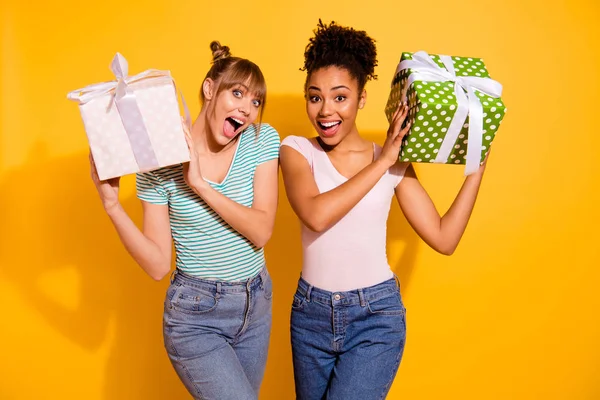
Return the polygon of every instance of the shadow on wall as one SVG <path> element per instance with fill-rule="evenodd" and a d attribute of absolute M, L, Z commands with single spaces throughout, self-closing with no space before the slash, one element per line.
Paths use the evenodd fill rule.
<path fill-rule="evenodd" d="M 150 279 L 128 256 L 103 210 L 90 178 L 87 154 L 53 159 L 47 157 L 42 145 L 31 150 L 30 160 L 25 168 L 7 173 L 0 184 L 0 217 L 7 233 L 0 244 L 0 265 L 14 265 L 16 260 L 26 259 L 27 274 L 20 268 L 1 268 L 2 278 L 19 288 L 28 306 L 41 315 L 52 328 L 72 342 L 91 352 L 98 349 L 112 337 L 112 346 L 106 368 L 103 399 L 189 399 L 172 368 L 162 345 L 162 306 L 168 278 L 158 284 Z M 300 225 L 289 204 L 280 178 L 280 200 L 273 237 L 266 249 L 267 263 L 274 282 L 273 328 L 267 369 L 261 395 L 262 399 L 294 399 L 289 327 L 290 304 L 301 269 Z M 302 96 L 270 96 L 264 120 L 274 126 L 283 138 L 288 135 L 313 136 L 313 130 L 305 115 L 304 102 Z M 388 243 L 404 242 L 405 246 L 401 256 L 391 257 L 390 262 L 406 288 L 416 253 L 417 238 L 399 210 L 395 199 L 388 226 Z M 71 309 L 46 294 L 38 283 L 46 274 L 59 273 L 67 269 L 74 269 L 77 275 L 77 287 L 65 288 L 66 292 L 77 291 L 77 309 Z M 122 199 L 123 206 L 136 223 L 141 227 L 141 207 L 135 195 Z M 382 145 L 384 132 L 366 132 L 365 137 Z M 72 379 L 85 380 L 85 376 L 77 376 Z"/>

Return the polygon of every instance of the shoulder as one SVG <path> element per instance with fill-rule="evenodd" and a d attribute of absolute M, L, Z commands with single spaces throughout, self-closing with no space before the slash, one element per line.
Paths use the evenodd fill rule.
<path fill-rule="evenodd" d="M 280 141 L 280 136 L 278 132 L 274 127 L 267 123 L 261 123 L 259 124 L 253 124 L 249 126 L 244 134 L 248 136 L 251 136 L 257 139 L 259 143 L 264 144 L 269 144 L 275 142 L 279 145 Z"/>
<path fill-rule="evenodd" d="M 282 140 L 281 145 L 284 146 L 288 146 L 294 148 L 299 148 L 308 149 L 314 147 L 315 142 L 312 140 L 303 136 L 289 135 Z"/>
<path fill-rule="evenodd" d="M 405 175 L 407 168 L 412 164 L 409 162 L 403 162 L 399 160 L 392 166 L 388 169 L 387 175 L 391 177 L 394 184 L 394 187 L 397 186 Z M 374 158 L 378 158 L 382 151 L 382 147 L 376 143 L 373 143 L 374 147 Z"/>
<path fill-rule="evenodd" d="M 394 183 L 394 187 L 398 186 L 398 185 L 402 180 L 405 176 L 408 168 L 411 164 L 410 162 L 403 162 L 399 160 L 389 169 L 388 173 L 392 176 Z"/>

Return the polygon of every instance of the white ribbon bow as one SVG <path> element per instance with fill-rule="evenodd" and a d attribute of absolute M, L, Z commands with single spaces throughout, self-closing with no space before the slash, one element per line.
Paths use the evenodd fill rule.
<path fill-rule="evenodd" d="M 446 69 L 441 68 L 424 50 L 414 53 L 411 60 L 402 60 L 399 64 L 395 76 L 402 70 L 410 68 L 411 72 L 405 85 L 407 89 L 414 81 L 435 82 L 451 81 L 455 83 L 454 90 L 458 106 L 434 162 L 441 163 L 446 163 L 468 115 L 469 117 L 467 151 L 466 158 L 465 175 L 470 175 L 478 170 L 481 158 L 483 129 L 483 107 L 474 90 L 478 90 L 487 95 L 494 98 L 500 97 L 502 92 L 502 84 L 490 78 L 467 76 L 457 76 L 450 56 L 443 55 L 439 56 Z M 406 92 L 405 90 L 403 101 L 406 101 Z"/>
<path fill-rule="evenodd" d="M 153 150 L 145 123 L 135 97 L 135 93 L 129 88 L 129 84 L 146 79 L 155 78 L 167 78 L 175 84 L 173 79 L 168 71 L 151 69 L 130 77 L 128 73 L 128 62 L 120 53 L 116 53 L 109 67 L 118 80 L 91 85 L 84 88 L 70 92 L 67 97 L 71 100 L 77 101 L 80 105 L 100 96 L 114 92 L 114 101 L 129 139 L 136 161 L 141 170 L 148 170 L 158 167 L 159 163 Z M 186 125 L 191 129 L 191 117 L 181 91 L 180 94 L 185 114 Z"/>

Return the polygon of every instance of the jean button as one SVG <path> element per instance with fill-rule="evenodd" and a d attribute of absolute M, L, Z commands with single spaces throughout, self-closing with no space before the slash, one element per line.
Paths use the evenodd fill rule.
<path fill-rule="evenodd" d="M 336 294 L 333 296 L 334 300 L 339 301 L 341 298 L 340 294 Z"/>

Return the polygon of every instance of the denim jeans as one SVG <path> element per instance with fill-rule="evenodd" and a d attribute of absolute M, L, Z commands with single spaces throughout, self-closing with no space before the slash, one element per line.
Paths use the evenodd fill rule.
<path fill-rule="evenodd" d="M 353 400 L 383 399 L 388 393 L 399 366 L 404 349 L 406 332 L 405 313 L 398 284 L 394 278 L 370 287 L 344 292 L 330 292 L 312 286 L 301 277 L 293 301 L 291 316 L 291 335 L 296 395 L 300 400 Z"/>
<path fill-rule="evenodd" d="M 177 270 L 167 291 L 163 320 L 164 342 L 169 357 L 179 377 L 193 397 L 197 399 L 242 400 L 257 399 L 266 364 L 271 325 L 272 299 L 272 283 L 265 266 L 258 275 L 244 282 L 230 282 L 206 280 L 194 277 Z"/>

